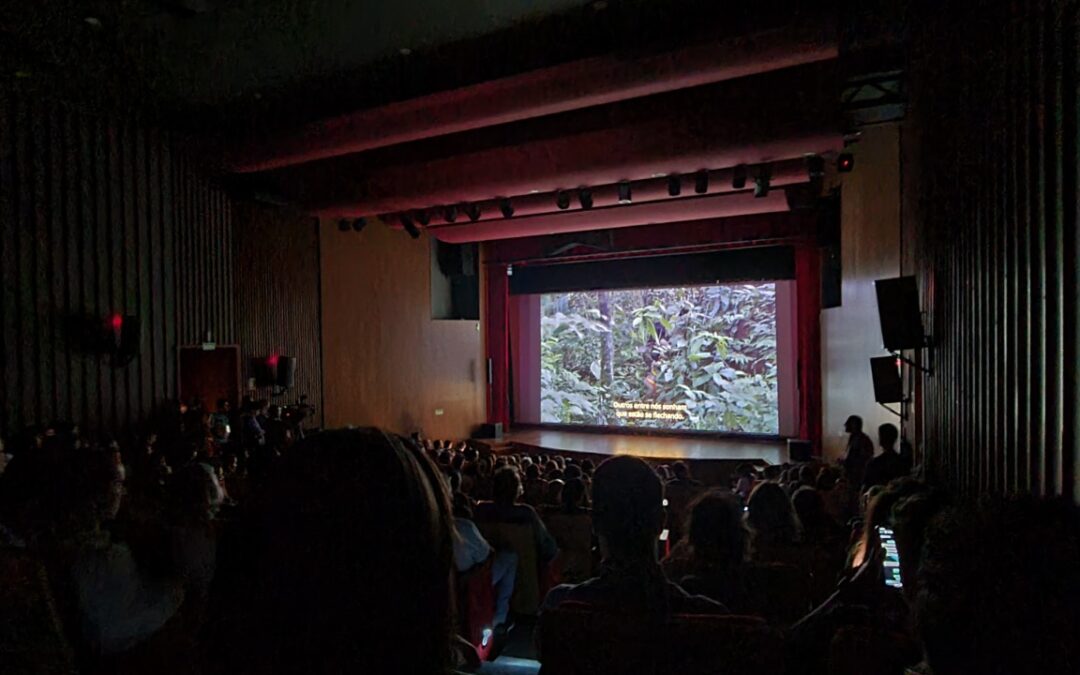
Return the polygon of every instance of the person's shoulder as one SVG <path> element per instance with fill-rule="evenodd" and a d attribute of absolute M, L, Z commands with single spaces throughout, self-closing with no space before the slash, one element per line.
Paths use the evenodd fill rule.
<path fill-rule="evenodd" d="M 668 580 L 668 592 L 673 602 L 673 609 L 679 613 L 702 614 L 729 614 L 730 610 L 722 604 L 705 596 L 692 594 L 685 590 L 681 585 Z"/>
<path fill-rule="evenodd" d="M 560 584 L 550 589 L 544 599 L 542 604 L 541 611 L 554 609 L 564 602 L 573 601 L 580 601 L 587 602 L 591 596 L 590 592 L 595 578 L 576 584 Z"/>

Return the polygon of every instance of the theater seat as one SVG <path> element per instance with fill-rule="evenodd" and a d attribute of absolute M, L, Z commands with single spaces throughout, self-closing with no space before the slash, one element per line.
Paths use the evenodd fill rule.
<path fill-rule="evenodd" d="M 588 513 L 572 514 L 555 513 L 544 516 L 545 524 L 558 545 L 559 551 L 554 563 L 555 570 L 554 579 L 555 583 L 578 583 L 594 576 L 592 544 L 592 519 Z"/>
<path fill-rule="evenodd" d="M 46 675 L 75 673 L 74 655 L 66 639 L 53 598 L 45 568 L 37 559 L 18 549 L 0 548 L 0 672 L 16 675 L 32 673 Z"/>
<path fill-rule="evenodd" d="M 496 550 L 511 550 L 518 556 L 518 563 L 514 591 L 510 605 L 511 611 L 517 614 L 528 615 L 536 615 L 542 597 L 541 572 L 536 537 L 531 525 L 493 522 L 477 522 L 478 527 L 485 538 Z"/>
<path fill-rule="evenodd" d="M 894 632 L 887 632 L 873 628 L 858 626 L 846 626 L 837 631 L 830 644 L 828 674 L 833 675 L 903 675 L 908 667 L 919 662 L 921 655 L 919 648 L 908 636 Z"/>
<path fill-rule="evenodd" d="M 783 651 L 779 632 L 771 628 L 760 618 L 743 616 L 675 615 L 659 620 L 619 613 L 595 611 L 580 603 L 563 603 L 558 608 L 542 613 L 540 626 L 542 675 L 582 675 L 598 673 L 631 673 L 647 675 L 779 675 L 783 672 Z"/>
<path fill-rule="evenodd" d="M 480 659 L 486 660 L 492 648 L 492 633 L 495 602 L 491 572 L 494 556 L 489 556 L 487 560 L 458 575 L 456 584 L 458 611 L 458 634 L 474 646 Z"/>
<path fill-rule="evenodd" d="M 807 614 L 813 607 L 811 596 L 810 574 L 792 565 L 775 563 L 773 564 L 749 565 L 744 574 L 744 589 L 743 602 L 732 609 L 764 618 L 775 625 L 787 626 L 793 624 Z"/>

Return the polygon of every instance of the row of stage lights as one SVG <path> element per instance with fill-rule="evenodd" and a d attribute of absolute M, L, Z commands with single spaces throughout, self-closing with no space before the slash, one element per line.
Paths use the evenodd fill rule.
<path fill-rule="evenodd" d="M 582 210 L 592 209 L 594 205 L 592 190 L 588 187 L 581 187 L 574 190 L 563 189 L 555 191 L 555 206 L 562 211 L 570 209 L 575 192 L 578 204 Z M 447 223 L 455 223 L 462 214 L 472 222 L 478 222 L 484 213 L 479 203 L 465 203 L 435 208 Z M 431 222 L 430 210 L 423 209 L 412 212 L 405 212 L 395 215 L 401 226 L 414 239 L 420 238 L 420 227 L 426 228 Z M 764 198 L 770 193 L 771 164 L 761 164 L 753 176 L 753 193 L 756 198 Z M 824 159 L 816 154 L 806 157 L 808 175 L 811 182 L 820 181 L 825 175 Z M 745 190 L 752 174 L 746 165 L 737 165 L 733 170 L 731 186 L 735 190 Z M 710 180 L 708 169 L 694 173 L 694 194 L 703 195 L 708 192 Z M 340 231 L 362 231 L 367 223 L 367 218 L 359 217 L 352 219 L 340 219 L 338 225 Z M 624 180 L 616 184 L 620 206 L 632 204 L 632 187 L 630 181 Z M 682 195 L 683 175 L 672 174 L 667 177 L 667 191 L 669 196 L 676 197 Z M 854 156 L 849 153 L 841 153 L 837 159 L 837 170 L 843 174 L 854 169 Z M 515 210 L 510 198 L 499 198 L 497 207 L 505 220 L 514 217 Z"/>

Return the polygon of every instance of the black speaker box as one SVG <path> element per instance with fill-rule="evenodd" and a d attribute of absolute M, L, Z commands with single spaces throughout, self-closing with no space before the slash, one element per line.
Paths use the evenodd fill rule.
<path fill-rule="evenodd" d="M 911 276 L 889 279 L 875 280 L 879 316 L 884 348 L 891 351 L 922 348 L 925 341 L 919 306 L 918 292 L 915 278 Z"/>
<path fill-rule="evenodd" d="M 821 302 L 822 308 L 834 308 L 842 305 L 842 273 L 840 244 L 836 243 L 821 249 Z"/>
<path fill-rule="evenodd" d="M 904 401 L 903 386 L 900 371 L 896 358 L 891 356 L 883 356 L 870 358 L 875 400 L 879 403 L 898 403 Z"/>
<path fill-rule="evenodd" d="M 789 459 L 790 462 L 807 462 L 812 460 L 812 445 L 811 441 L 803 439 L 788 439 L 787 443 Z"/>
<path fill-rule="evenodd" d="M 501 422 L 499 423 L 487 423 L 479 425 L 474 432 L 473 437 L 479 439 L 486 439 L 501 440 L 503 437 L 503 426 Z"/>
<path fill-rule="evenodd" d="M 278 362 L 275 383 L 278 387 L 285 388 L 291 388 L 295 386 L 295 376 L 297 361 L 296 357 L 280 356 Z"/>

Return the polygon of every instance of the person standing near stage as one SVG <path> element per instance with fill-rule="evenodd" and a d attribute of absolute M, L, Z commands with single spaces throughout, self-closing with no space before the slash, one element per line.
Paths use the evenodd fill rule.
<path fill-rule="evenodd" d="M 866 465 L 874 456 L 874 445 L 870 437 L 863 432 L 863 419 L 856 415 L 851 415 L 845 422 L 844 430 L 849 436 L 846 452 L 841 462 L 845 470 L 846 476 L 849 484 L 856 487 L 862 485 Z"/>

